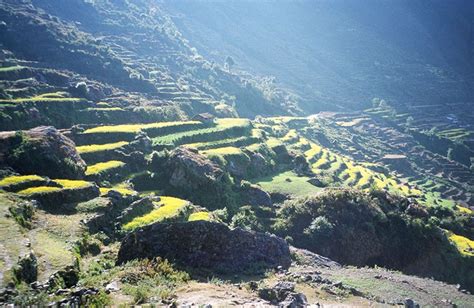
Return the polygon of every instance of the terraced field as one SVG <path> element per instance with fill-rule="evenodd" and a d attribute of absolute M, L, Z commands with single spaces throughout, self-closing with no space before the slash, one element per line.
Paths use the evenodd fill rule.
<path fill-rule="evenodd" d="M 127 104 L 112 99 L 93 101 L 77 97 L 67 92 L 52 88 L 51 91 L 24 93 L 0 101 L 1 130 L 25 129 L 38 125 L 54 125 L 74 141 L 78 152 L 87 165 L 84 180 L 54 179 L 36 175 L 13 175 L 0 180 L 0 189 L 15 193 L 19 198 L 39 200 L 42 206 L 41 213 L 47 221 L 63 226 L 67 218 L 63 220 L 53 217 L 58 213 L 66 213 L 77 222 L 100 209 L 110 207 L 105 200 L 117 193 L 126 198 L 150 197 L 154 200 L 146 206 L 132 210 L 122 218 L 119 229 L 125 232 L 159 221 L 216 220 L 216 215 L 178 195 L 171 194 L 154 179 L 160 176 L 160 171 L 151 169 L 153 152 L 165 153 L 181 146 L 194 149 L 228 172 L 236 188 L 242 180 L 247 180 L 269 193 L 275 202 L 282 202 L 286 199 L 318 193 L 325 187 L 352 187 L 365 190 L 380 189 L 413 198 L 427 206 L 435 204 L 456 209 L 462 214 L 471 210 L 473 200 L 466 186 L 474 184 L 472 173 L 465 166 L 420 146 L 413 136 L 389 126 L 383 121 L 407 122 L 407 114 L 394 115 L 384 108 L 374 108 L 363 113 L 349 114 L 326 113 L 309 117 L 266 117 L 253 120 L 227 117 L 201 122 L 171 111 L 163 121 L 161 115 L 148 117 L 146 107 Z M 43 264 L 42 276 L 72 263 L 75 246 L 63 244 L 64 238 L 48 227 L 42 227 L 26 237 L 37 249 Z M 222 110 L 222 114 L 235 116 L 234 112 L 200 91 L 174 81 L 156 76 L 155 83 L 164 99 L 185 104 L 198 101 Z M 45 70 L 21 64 L 1 70 L 0 74 L 9 74 L 9 87 L 21 84 L 22 74 L 35 75 Z M 446 127 L 436 132 L 436 136 L 460 142 L 470 139 L 469 130 Z M 462 254 L 471 254 L 472 241 L 468 238 L 450 231 L 449 238 Z M 134 60 L 135 55 L 116 46 L 112 48 L 120 58 Z M 80 229 L 71 230 L 70 241 L 79 241 Z M 298 164 L 298 157 L 303 158 L 308 167 Z M 37 110 L 37 115 L 32 117 L 31 110 Z M 3 259 L 15 258 L 14 254 Z"/>
<path fill-rule="evenodd" d="M 42 299 L 43 304 L 71 306 L 78 304 L 64 301 L 83 293 L 81 305 L 99 307 L 124 303 L 136 305 L 171 305 L 179 303 L 173 291 L 193 275 L 174 268 L 173 260 L 162 259 L 135 261 L 119 266 L 119 247 L 125 238 L 145 240 L 143 227 L 156 223 L 177 221 L 183 227 L 215 225 L 189 222 L 203 220 L 221 223 L 223 227 L 274 233 L 296 247 L 308 249 L 345 264 L 381 266 L 403 271 L 417 262 L 431 268 L 414 273 L 457 284 L 473 283 L 468 274 L 473 256 L 472 221 L 474 206 L 474 177 L 471 164 L 474 153 L 473 113 L 468 109 L 471 104 L 456 103 L 422 105 L 415 102 L 399 103 L 396 108 L 383 100 L 372 100 L 373 108 L 352 112 L 329 111 L 306 117 L 313 102 L 339 110 L 345 110 L 333 102 L 322 103 L 318 93 L 316 101 L 279 87 L 272 79 L 243 72 L 243 63 L 220 65 L 218 59 L 201 55 L 173 23 L 183 18 L 165 11 L 161 2 L 149 7 L 126 1 L 73 1 L 66 3 L 5 0 L 0 5 L 1 48 L 0 53 L 0 304 L 14 302 L 23 307 Z M 311 272 L 311 282 L 303 271 L 293 278 L 305 277 L 303 284 L 315 298 L 329 294 L 340 305 L 339 297 L 365 297 L 363 303 L 376 299 L 344 284 L 329 282 Z M 220 272 L 205 285 L 226 293 L 237 285 L 219 281 Z M 282 277 L 265 272 L 265 279 L 256 278 L 260 289 Z M 260 249 L 268 234 L 254 235 Z M 391 251 L 402 254 L 400 263 L 392 262 Z M 32 267 L 39 271 L 30 278 L 21 276 Z M 16 290 L 2 291 L 7 282 L 14 282 Z M 214 273 L 198 270 L 199 280 Z M 342 249 L 353 259 L 338 259 Z M 104 290 L 108 286 L 117 284 L 118 290 Z M 296 262 L 305 271 L 312 267 Z M 322 258 L 313 262 L 334 263 Z M 429 249 L 422 251 L 421 240 Z"/>
<path fill-rule="evenodd" d="M 153 150 L 172 149 L 178 146 L 184 146 L 197 149 L 200 153 L 223 165 L 237 180 L 242 177 L 250 180 L 272 194 L 281 194 L 289 196 L 302 196 L 317 192 L 326 186 L 344 186 L 365 189 L 383 189 L 393 193 L 416 198 L 423 204 L 438 204 L 454 208 L 459 200 L 449 200 L 442 196 L 446 187 L 434 181 L 425 182 L 414 177 L 401 177 L 397 169 L 390 170 L 377 163 L 370 163 L 355 159 L 370 157 L 371 153 L 358 150 L 341 136 L 337 147 L 325 140 L 321 140 L 307 130 L 324 123 L 324 119 L 282 117 L 265 119 L 258 122 L 245 119 L 218 118 L 212 123 L 202 123 L 198 121 L 175 121 L 138 124 L 128 123 L 113 125 L 107 123 L 93 126 L 87 125 L 87 129 L 66 131 L 71 138 L 76 141 L 78 151 L 87 164 L 85 175 L 90 182 L 73 180 L 53 180 L 35 175 L 6 177 L 0 181 L 0 185 L 3 189 L 15 192 L 26 198 L 38 198 L 47 202 L 60 196 L 71 202 L 83 202 L 114 191 L 126 196 L 149 195 L 154 193 L 144 190 L 140 191 L 135 189 L 132 183 L 134 178 L 147 168 L 146 158 L 150 156 Z M 179 217 L 186 220 L 207 219 L 209 215 L 205 212 L 198 215 L 191 213 L 181 217 L 187 201 L 170 197 L 162 197 L 161 201 L 155 203 L 155 208 L 125 223 L 124 230 L 130 230 L 157 221 Z M 295 155 L 301 155 L 308 163 L 309 173 L 299 174 L 288 165 L 282 164 L 276 167 L 270 167 L 264 176 L 247 171 L 252 155 L 259 153 L 270 162 L 278 156 L 278 152 L 285 148 Z M 358 117 L 352 119 L 346 115 L 335 125 L 343 129 L 356 129 L 360 126 L 372 125 L 370 119 Z M 76 199 L 74 190 L 92 190 L 86 199 Z M 137 150 L 142 151 L 143 155 L 140 161 L 131 158 L 130 154 Z"/>
<path fill-rule="evenodd" d="M 188 205 L 187 201 L 177 198 L 165 196 L 161 196 L 159 201 L 154 203 L 155 208 L 141 216 L 135 217 L 130 221 L 124 224 L 123 228 L 126 230 L 132 230 L 152 223 L 165 221 L 166 220 L 174 219 L 181 215 L 185 214 Z"/>
<path fill-rule="evenodd" d="M 336 151 L 354 160 L 370 163 L 377 163 L 385 169 L 396 172 L 403 182 L 409 182 L 420 187 L 424 187 L 426 194 L 422 201 L 426 204 L 434 200 L 429 195 L 437 195 L 442 199 L 448 199 L 472 206 L 473 202 L 471 188 L 474 183 L 474 175 L 468 166 L 452 158 L 448 158 L 446 153 L 432 152 L 437 149 L 426 148 L 423 140 L 419 140 L 416 132 L 407 131 L 403 126 L 398 126 L 392 119 L 386 120 L 376 116 L 350 127 L 342 127 L 334 124 L 340 117 L 346 121 L 368 115 L 357 113 L 353 114 L 333 115 L 319 119 L 319 124 L 312 125 L 318 134 L 322 134 L 331 139 L 330 147 Z M 453 204 L 453 201 L 436 201 L 445 204 Z M 378 112 L 386 112 L 385 108 Z"/>
<path fill-rule="evenodd" d="M 311 164 L 312 171 L 317 175 L 324 177 L 330 177 L 335 183 L 347 186 L 365 189 L 373 187 L 380 189 L 385 189 L 392 192 L 402 194 L 408 196 L 415 196 L 420 195 L 421 191 L 412 186 L 399 182 L 395 176 L 387 175 L 374 171 L 369 168 L 355 162 L 348 158 L 335 153 L 303 138 L 302 141 L 298 140 L 301 143 L 292 144 L 293 148 L 301 147 L 302 144 L 311 148 L 304 152 L 306 158 Z"/>

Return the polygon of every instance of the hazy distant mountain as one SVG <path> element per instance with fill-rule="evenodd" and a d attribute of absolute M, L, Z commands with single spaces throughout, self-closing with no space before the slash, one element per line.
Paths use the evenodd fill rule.
<path fill-rule="evenodd" d="M 308 100 L 310 110 L 320 107 L 324 104 L 357 107 L 368 103 L 372 97 L 381 97 L 393 102 L 414 104 L 473 101 L 472 81 L 473 73 L 473 1 L 280 1 L 183 1 L 166 1 L 162 3 L 173 14 L 175 22 L 183 33 L 201 52 L 221 62 L 230 54 L 239 68 L 257 73 L 274 75 L 283 84 L 296 90 Z"/>

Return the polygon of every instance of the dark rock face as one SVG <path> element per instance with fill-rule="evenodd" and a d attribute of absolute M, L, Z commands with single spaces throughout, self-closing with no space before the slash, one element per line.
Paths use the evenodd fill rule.
<path fill-rule="evenodd" d="M 313 177 L 308 180 L 309 183 L 317 187 L 323 187 L 328 186 L 324 184 L 319 178 L 315 177 Z"/>
<path fill-rule="evenodd" d="M 75 286 L 79 280 L 79 274 L 78 269 L 73 266 L 67 266 L 67 267 L 61 270 L 56 272 L 50 276 L 47 282 L 48 288 L 53 289 L 61 287 L 64 287 L 69 288 Z"/>
<path fill-rule="evenodd" d="M 291 162 L 292 158 L 293 157 L 289 154 L 287 149 L 286 146 L 282 145 L 278 145 L 274 147 L 272 147 L 272 149 L 276 154 L 276 161 L 279 163 L 287 164 Z"/>
<path fill-rule="evenodd" d="M 21 174 L 35 174 L 47 176 L 54 178 L 83 178 L 86 167 L 85 163 L 76 151 L 74 142 L 59 132 L 56 128 L 48 126 L 41 126 L 30 130 L 19 133 L 4 134 L 0 136 L 0 165 L 9 165 Z"/>
<path fill-rule="evenodd" d="M 245 231 L 239 228 L 232 230 L 220 223 L 201 221 L 194 222 L 159 224 L 154 224 L 143 228 L 129 234 L 122 242 L 118 256 L 117 264 L 121 264 L 130 260 L 140 258 L 151 258 L 159 256 L 182 265 L 197 268 L 205 268 L 221 273 L 239 273 L 260 267 L 265 268 L 273 268 L 279 266 L 288 268 L 291 263 L 289 248 L 285 241 L 275 236 L 251 231 Z"/>

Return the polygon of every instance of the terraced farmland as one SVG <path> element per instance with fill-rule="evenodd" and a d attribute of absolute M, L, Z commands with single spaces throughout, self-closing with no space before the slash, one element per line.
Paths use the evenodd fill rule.
<path fill-rule="evenodd" d="M 127 196 L 139 194 L 131 185 L 138 173 L 147 169 L 146 158 L 155 150 L 172 149 L 178 146 L 185 146 L 197 149 L 202 154 L 220 163 L 236 178 L 244 177 L 259 185 L 264 189 L 272 193 L 303 195 L 316 192 L 325 186 L 355 187 L 362 189 L 383 189 L 396 194 L 418 198 L 424 204 L 437 203 L 453 207 L 456 200 L 451 201 L 443 197 L 442 185 L 426 185 L 421 181 L 414 178 L 402 178 L 397 171 L 354 159 L 364 157 L 350 150 L 351 146 L 344 141 L 336 147 L 332 148 L 304 129 L 323 124 L 325 120 L 295 117 L 283 117 L 279 118 L 267 118 L 262 121 L 256 122 L 245 119 L 217 119 L 212 123 L 205 124 L 198 121 L 175 121 L 138 124 L 130 123 L 115 125 L 106 124 L 93 126 L 87 125 L 87 129 L 71 131 L 70 135 L 78 144 L 77 149 L 88 165 L 85 174 L 88 179 L 97 183 L 100 189 L 99 194 L 104 195 L 113 190 Z M 62 192 L 73 187 L 36 176 L 5 178 L 0 184 L 8 190 L 15 186 L 24 188 L 19 193 L 25 196 L 45 195 Z M 283 164 L 277 168 L 273 167 L 271 161 L 277 157 L 282 147 L 296 155 L 302 155 L 309 164 L 309 174 L 298 174 Z M 264 175 L 246 171 L 252 162 L 250 157 L 260 152 L 269 161 Z M 352 120 L 346 114 L 337 125 L 343 129 L 356 129 L 360 126 L 372 125 L 369 118 L 359 116 Z M 144 154 L 138 161 L 130 156 L 135 150 Z"/>
<path fill-rule="evenodd" d="M 328 80 L 339 80 L 340 70 L 316 72 L 327 75 L 311 88 L 306 75 L 295 84 L 258 73 L 263 67 L 255 66 L 251 73 L 245 71 L 250 55 L 208 50 L 204 44 L 195 44 L 192 33 L 179 32 L 192 20 L 162 1 L 27 1 L 1 0 L 0 9 L 0 306 L 199 306 L 204 303 L 214 306 L 303 306 L 307 304 L 363 306 L 384 305 L 470 306 L 474 290 L 473 261 L 474 173 L 474 135 L 470 96 L 457 91 L 442 94 L 436 79 L 447 85 L 458 81 L 451 73 L 403 50 L 394 57 L 372 59 L 382 49 L 365 46 L 362 62 L 355 61 L 345 79 L 372 80 L 364 90 L 366 83 L 341 83 L 330 96 L 323 93 Z M 356 24 L 349 14 L 334 19 L 342 22 L 337 34 L 349 33 L 363 39 L 366 28 Z M 417 91 L 398 92 L 400 71 L 406 77 L 415 66 L 427 83 L 412 80 Z M 306 64 L 330 63 L 323 57 L 359 50 L 350 39 L 351 48 L 333 53 L 316 53 Z M 373 98 L 382 79 L 395 85 L 394 89 L 383 89 L 384 99 Z M 334 93 L 342 97 L 344 91 L 353 94 L 344 101 L 334 100 Z M 435 100 L 421 104 L 416 97 L 422 94 Z M 383 79 L 370 77 L 375 67 Z M 314 50 L 308 40 L 300 46 Z M 326 39 L 333 35 L 329 32 L 319 38 Z M 190 32 L 202 31 L 200 24 Z M 293 9 L 284 13 L 293 18 Z M 393 103 L 392 96 L 403 101 Z"/>

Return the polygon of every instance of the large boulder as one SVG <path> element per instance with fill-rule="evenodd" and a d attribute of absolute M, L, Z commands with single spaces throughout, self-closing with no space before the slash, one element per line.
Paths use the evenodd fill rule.
<path fill-rule="evenodd" d="M 287 281 L 279 281 L 274 287 L 270 288 L 264 288 L 260 289 L 258 293 L 261 298 L 269 301 L 273 304 L 279 307 L 306 307 L 308 304 L 306 296 L 304 294 L 295 292 L 295 283 Z"/>
<path fill-rule="evenodd" d="M 180 147 L 173 151 L 165 165 L 166 169 L 170 174 L 169 184 L 174 187 L 184 187 L 194 189 L 196 189 L 203 185 L 212 184 L 215 182 L 220 180 L 224 174 L 223 170 L 216 164 L 212 162 L 204 156 L 191 149 L 183 147 Z"/>
<path fill-rule="evenodd" d="M 236 196 L 232 190 L 232 182 L 228 174 L 205 156 L 201 155 L 195 150 L 183 147 L 180 147 L 171 152 L 169 156 L 160 168 L 165 182 L 163 184 L 166 188 L 166 192 L 191 201 L 196 204 L 203 204 L 210 209 L 221 208 L 224 206 L 232 206 L 235 202 L 234 197 Z"/>
<path fill-rule="evenodd" d="M 40 126 L 27 131 L 9 132 L 5 132 L 0 135 L 0 166 L 7 166 L 22 174 L 35 174 L 47 176 L 54 178 L 83 178 L 86 167 L 86 163 L 82 159 L 76 150 L 74 142 L 59 132 L 56 128 L 49 126 Z"/>
<path fill-rule="evenodd" d="M 122 242 L 118 255 L 117 263 L 121 264 L 134 259 L 151 258 L 159 256 L 184 266 L 195 268 L 203 268 L 215 271 L 217 273 L 241 273 L 245 271 L 251 271 L 257 268 L 274 268 L 278 266 L 288 268 L 291 263 L 290 252 L 287 243 L 282 239 L 272 235 L 252 231 L 248 231 L 238 228 L 232 230 L 225 225 L 220 223 L 204 221 L 194 221 L 183 223 L 157 223 L 140 229 L 127 235 Z"/>

